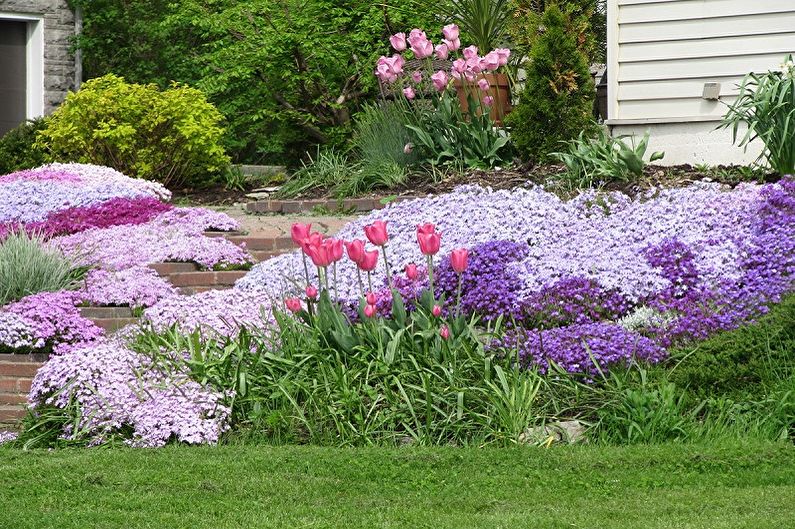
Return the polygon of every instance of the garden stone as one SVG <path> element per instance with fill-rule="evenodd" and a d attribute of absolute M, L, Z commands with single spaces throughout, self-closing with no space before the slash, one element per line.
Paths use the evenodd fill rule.
<path fill-rule="evenodd" d="M 519 438 L 520 443 L 536 444 L 547 443 L 558 443 L 574 444 L 588 441 L 585 435 L 586 426 L 578 420 L 569 420 L 550 423 L 545 425 L 528 428 Z"/>

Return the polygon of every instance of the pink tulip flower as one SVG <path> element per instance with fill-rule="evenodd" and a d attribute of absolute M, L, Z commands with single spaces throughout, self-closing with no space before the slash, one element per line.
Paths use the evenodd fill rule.
<path fill-rule="evenodd" d="M 292 240 L 297 246 L 301 246 L 303 240 L 308 238 L 311 231 L 311 223 L 307 224 L 298 223 L 294 223 L 291 227 L 291 236 Z"/>
<path fill-rule="evenodd" d="M 485 96 L 482 101 L 485 106 L 490 107 L 492 106 L 494 102 L 494 98 L 493 97 L 489 95 L 490 96 Z"/>
<path fill-rule="evenodd" d="M 425 233 L 418 232 L 417 237 L 421 252 L 428 257 L 437 254 L 440 248 L 441 234 L 436 232 L 427 234 Z"/>
<path fill-rule="evenodd" d="M 446 60 L 449 54 L 449 50 L 446 44 L 440 44 L 435 47 L 435 56 L 440 60 Z"/>
<path fill-rule="evenodd" d="M 491 51 L 485 56 L 481 60 L 481 69 L 488 71 L 493 71 L 497 70 L 500 66 L 500 55 L 495 51 Z"/>
<path fill-rule="evenodd" d="M 446 325 L 442 325 L 439 332 L 440 335 L 443 340 L 448 340 L 450 335 L 450 333 L 449 329 Z"/>
<path fill-rule="evenodd" d="M 499 56 L 499 66 L 503 66 L 507 65 L 511 52 L 508 48 L 498 48 L 493 51 Z"/>
<path fill-rule="evenodd" d="M 460 58 L 453 61 L 452 66 L 452 74 L 454 78 L 460 79 L 464 75 L 467 70 L 467 64 L 465 60 Z"/>
<path fill-rule="evenodd" d="M 460 48 L 461 44 L 459 37 L 454 39 L 446 39 L 442 42 L 447 45 L 449 51 L 456 51 Z"/>
<path fill-rule="evenodd" d="M 451 257 L 451 264 L 454 271 L 460 274 L 466 270 L 468 263 L 468 250 L 464 248 L 452 250 Z"/>
<path fill-rule="evenodd" d="M 417 232 L 419 233 L 426 234 L 430 234 L 436 232 L 436 228 L 434 224 L 430 223 L 424 223 L 426 224 L 421 224 L 417 225 Z"/>
<path fill-rule="evenodd" d="M 478 80 L 478 86 L 482 91 L 486 91 L 489 90 L 490 86 L 489 81 L 484 78 L 482 78 Z"/>
<path fill-rule="evenodd" d="M 438 305 L 434 305 L 432 308 L 432 315 L 435 317 L 439 317 L 442 313 L 442 308 Z"/>
<path fill-rule="evenodd" d="M 366 303 L 370 305 L 375 305 L 377 301 L 377 298 L 374 292 L 368 292 L 366 295 L 365 300 L 366 298 Z"/>
<path fill-rule="evenodd" d="M 365 245 L 364 241 L 360 240 L 356 240 L 349 242 L 345 243 L 347 250 L 348 255 L 351 260 L 358 265 L 361 261 L 364 254 L 365 249 Z"/>
<path fill-rule="evenodd" d="M 478 58 L 478 49 L 476 45 L 471 45 L 463 50 L 463 56 L 467 61 Z"/>
<path fill-rule="evenodd" d="M 422 80 L 422 73 L 419 71 L 414 71 L 411 75 L 412 79 L 415 84 L 419 84 Z"/>
<path fill-rule="evenodd" d="M 402 90 L 405 97 L 409 100 L 413 100 L 416 96 L 415 92 L 413 88 L 409 86 L 410 87 L 407 87 Z"/>
<path fill-rule="evenodd" d="M 308 248 L 312 246 L 318 246 L 322 244 L 323 239 L 323 235 L 317 232 L 307 234 L 309 235 L 299 243 L 303 251 L 306 255 L 310 255 L 309 254 Z"/>
<path fill-rule="evenodd" d="M 387 230 L 387 222 L 379 220 L 376 220 L 371 224 L 364 227 L 365 234 L 369 241 L 376 246 L 383 246 L 388 242 L 389 238 Z"/>
<path fill-rule="evenodd" d="M 367 304 L 364 309 L 364 313 L 367 318 L 371 318 L 375 316 L 377 314 L 377 310 L 374 304 Z"/>
<path fill-rule="evenodd" d="M 323 268 L 329 266 L 332 261 L 332 256 L 330 252 L 330 246 L 326 244 L 319 244 L 317 245 L 309 245 L 306 251 L 315 266 Z"/>
<path fill-rule="evenodd" d="M 409 263 L 405 268 L 405 273 L 408 279 L 414 281 L 418 278 L 418 270 L 416 264 L 412 263 Z"/>
<path fill-rule="evenodd" d="M 314 286 L 310 285 L 306 287 L 306 295 L 308 299 L 312 299 L 313 300 L 317 298 L 318 294 L 318 290 Z"/>
<path fill-rule="evenodd" d="M 446 40 L 454 40 L 459 38 L 459 27 L 455 24 L 448 24 L 442 28 L 442 32 Z"/>
<path fill-rule="evenodd" d="M 445 90 L 447 86 L 449 80 L 447 74 L 443 70 L 439 70 L 430 77 L 436 90 L 440 92 Z"/>
<path fill-rule="evenodd" d="M 301 311 L 302 307 L 301 302 L 298 298 L 285 298 L 285 304 L 289 311 L 293 313 L 297 313 Z"/>
<path fill-rule="evenodd" d="M 377 267 L 379 253 L 377 249 L 372 251 L 365 251 L 360 261 L 357 263 L 362 271 L 369 272 L 373 271 Z"/>
<path fill-rule="evenodd" d="M 329 251 L 332 262 L 336 262 L 342 259 L 344 253 L 343 246 L 344 242 L 339 239 L 327 239 L 324 244 L 329 244 Z"/>
<path fill-rule="evenodd" d="M 432 42 L 426 39 L 427 40 L 418 40 L 411 46 L 411 50 L 414 54 L 417 59 L 423 59 L 431 56 L 434 51 L 434 47 Z"/>
<path fill-rule="evenodd" d="M 394 50 L 398 52 L 401 52 L 407 49 L 406 36 L 404 32 L 400 32 L 395 34 L 390 37 L 390 43 Z"/>

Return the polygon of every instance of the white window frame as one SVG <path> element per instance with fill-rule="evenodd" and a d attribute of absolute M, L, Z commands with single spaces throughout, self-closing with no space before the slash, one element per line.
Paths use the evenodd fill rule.
<path fill-rule="evenodd" d="M 27 22 L 26 63 L 26 119 L 32 119 L 42 116 L 44 111 L 44 15 L 33 14 L 0 12 L 0 20 Z"/>

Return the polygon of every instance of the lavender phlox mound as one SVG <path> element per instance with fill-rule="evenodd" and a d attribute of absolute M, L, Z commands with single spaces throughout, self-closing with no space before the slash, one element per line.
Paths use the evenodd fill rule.
<path fill-rule="evenodd" d="M 605 290 L 595 280 L 577 277 L 570 277 L 561 279 L 550 285 L 545 285 L 538 291 L 531 294 L 522 301 L 521 318 L 525 324 L 532 327 L 547 328 L 576 324 L 593 323 L 616 319 L 625 315 L 634 305 L 617 290 Z"/>
<path fill-rule="evenodd" d="M 130 199 L 148 197 L 166 201 L 170 198 L 170 192 L 160 184 L 144 180 L 129 178 L 111 168 L 84 164 L 52 164 L 35 169 L 0 177 L 0 223 L 26 223 L 43 221 L 51 213 L 71 208 L 92 206 L 116 198 L 126 198 Z"/>
<path fill-rule="evenodd" d="M 635 359 L 653 363 L 658 362 L 666 357 L 666 351 L 652 340 L 615 324 L 605 323 L 587 323 L 542 330 L 515 329 L 510 331 L 500 340 L 494 344 L 512 353 L 517 352 L 520 362 L 527 367 L 534 367 L 545 374 L 553 363 L 570 373 L 584 373 L 589 376 L 595 376 L 601 371 L 606 372 L 611 365 L 626 364 Z"/>
<path fill-rule="evenodd" d="M 178 295 L 178 290 L 167 280 L 161 277 L 151 268 L 137 266 L 117 271 L 100 269 L 92 269 L 87 273 L 82 287 L 79 293 L 84 301 L 93 305 L 110 306 L 148 307 L 165 298 Z"/>
<path fill-rule="evenodd" d="M 178 363 L 169 363 L 167 368 L 147 357 L 131 350 L 120 340 L 110 340 L 90 346 L 77 347 L 64 354 L 50 359 L 38 372 L 33 381 L 29 399 L 35 414 L 49 406 L 64 408 L 74 403 L 82 410 L 77 421 L 66 424 L 62 435 L 65 439 L 85 441 L 90 444 L 99 444 L 122 436 L 129 445 L 140 447 L 160 447 L 173 440 L 193 444 L 214 444 L 228 427 L 229 408 L 225 406 L 223 395 L 192 380 L 184 369 L 177 369 Z"/>
<path fill-rule="evenodd" d="M 35 336 L 35 323 L 16 313 L 5 311 L 0 311 L 0 353 L 25 353 L 45 347 L 46 341 L 44 338 Z"/>

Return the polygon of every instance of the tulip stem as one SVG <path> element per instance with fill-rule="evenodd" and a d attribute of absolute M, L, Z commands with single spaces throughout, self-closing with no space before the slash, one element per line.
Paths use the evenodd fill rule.
<path fill-rule="evenodd" d="M 428 255 L 427 257 L 429 282 L 431 295 L 434 302 L 435 300 L 434 278 L 433 269 L 433 255 Z"/>
<path fill-rule="evenodd" d="M 372 292 L 373 292 L 372 281 L 371 272 L 368 271 L 367 274 L 368 283 L 369 291 Z"/>
<path fill-rule="evenodd" d="M 358 284 L 360 289 L 360 293 L 364 296 L 364 288 L 361 275 L 361 269 L 360 269 L 357 264 L 357 272 Z"/>
<path fill-rule="evenodd" d="M 310 281 L 309 273 L 308 269 L 307 258 L 306 254 L 302 252 L 303 263 L 305 274 L 307 285 L 307 286 L 311 284 Z"/>
<path fill-rule="evenodd" d="M 337 273 L 337 262 L 335 261 L 333 265 L 333 274 L 334 290 L 335 300 L 338 299 L 338 294 Z"/>
<path fill-rule="evenodd" d="M 459 273 L 456 299 L 456 318 L 460 317 L 461 294 L 462 290 L 462 273 Z"/>
<path fill-rule="evenodd" d="M 384 256 L 384 260 L 385 266 L 388 285 L 391 291 L 392 285 L 391 274 L 389 265 L 387 257 L 386 246 L 385 244 L 383 247 L 382 245 L 382 251 Z"/>

